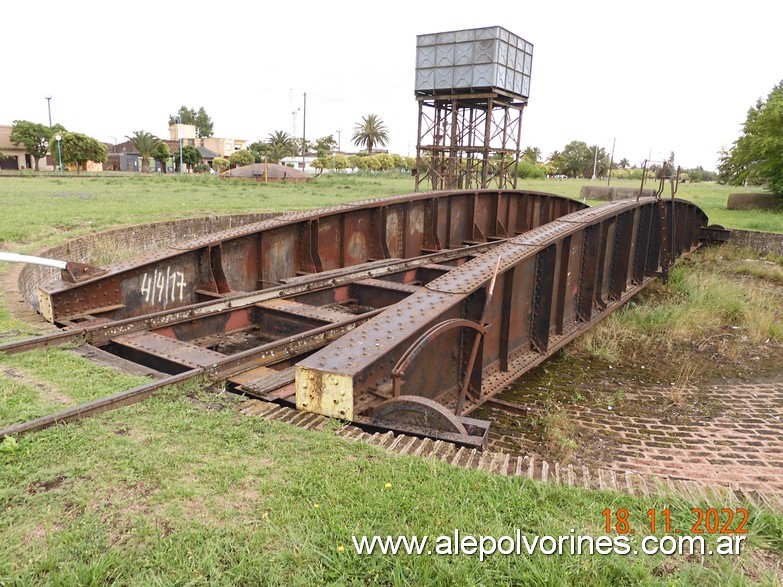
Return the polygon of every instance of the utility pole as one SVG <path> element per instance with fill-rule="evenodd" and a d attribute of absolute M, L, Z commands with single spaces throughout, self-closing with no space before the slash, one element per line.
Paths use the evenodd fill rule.
<path fill-rule="evenodd" d="M 178 116 L 176 119 L 177 127 L 177 131 L 179 143 L 179 160 L 180 158 L 179 173 L 182 174 L 183 172 L 183 151 L 182 134 L 182 130 L 181 117 Z M 230 163 L 229 165 L 229 171 L 230 169 Z"/>
<path fill-rule="evenodd" d="M 48 114 L 49 126 L 51 129 L 52 125 L 52 121 L 50 103 L 52 96 L 44 96 L 47 101 Z"/>
<path fill-rule="evenodd" d="M 614 139 L 613 137 L 613 144 L 611 156 L 610 161 L 610 165 L 608 174 L 607 186 L 611 185 L 610 184 L 612 167 L 613 167 L 613 159 L 615 151 L 616 140 L 616 136 Z"/>
<path fill-rule="evenodd" d="M 305 172 L 305 166 L 306 144 L 306 91 L 303 94 L 303 126 L 302 149 L 302 171 Z"/>

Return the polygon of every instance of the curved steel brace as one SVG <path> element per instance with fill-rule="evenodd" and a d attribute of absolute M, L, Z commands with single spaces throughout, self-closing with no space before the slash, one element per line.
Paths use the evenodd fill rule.
<path fill-rule="evenodd" d="M 445 333 L 455 328 L 467 327 L 477 331 L 477 336 L 482 336 L 487 332 L 485 327 L 473 321 L 459 318 L 453 318 L 437 324 L 429 329 L 416 340 L 403 354 L 393 369 L 391 373 L 393 381 L 393 391 L 394 397 L 400 397 L 405 373 L 411 364 L 418 356 L 426 345 Z"/>
<path fill-rule="evenodd" d="M 397 424 L 427 432 L 436 431 L 453 433 L 467 436 L 468 432 L 464 424 L 444 406 L 433 400 L 425 397 L 412 395 L 402 395 L 385 401 L 373 411 L 372 419 L 375 424 Z"/>

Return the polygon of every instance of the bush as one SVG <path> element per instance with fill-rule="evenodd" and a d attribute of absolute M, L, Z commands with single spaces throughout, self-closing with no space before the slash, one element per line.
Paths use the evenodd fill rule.
<path fill-rule="evenodd" d="M 534 164 L 527 161 L 520 161 L 516 169 L 516 177 L 524 179 L 546 179 L 546 168 L 542 165 Z"/>

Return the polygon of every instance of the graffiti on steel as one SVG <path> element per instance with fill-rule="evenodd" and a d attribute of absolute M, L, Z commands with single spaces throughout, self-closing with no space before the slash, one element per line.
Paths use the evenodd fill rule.
<path fill-rule="evenodd" d="M 184 291 L 187 286 L 184 272 L 173 270 L 169 265 L 164 272 L 163 269 L 156 269 L 151 273 L 145 272 L 142 277 L 141 286 L 141 294 L 147 303 L 157 303 L 167 305 L 172 302 L 182 302 L 184 298 Z"/>

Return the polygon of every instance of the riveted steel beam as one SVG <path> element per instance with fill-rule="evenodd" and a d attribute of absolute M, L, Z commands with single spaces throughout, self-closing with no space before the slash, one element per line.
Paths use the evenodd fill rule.
<path fill-rule="evenodd" d="M 302 276 L 358 266 L 377 260 L 415 258 L 427 253 L 505 238 L 551 220 L 556 216 L 584 208 L 582 203 L 563 197 L 535 192 L 497 189 L 422 193 L 369 200 L 306 212 L 289 214 L 173 245 L 133 260 L 118 263 L 84 275 L 78 281 L 58 279 L 41 286 L 38 293 L 39 310 L 47 320 L 60 324 L 93 316 L 114 320 L 140 316 L 182 307 L 214 299 L 276 287 Z M 538 214 L 532 223 L 525 213 L 532 210 L 545 211 L 556 209 L 556 214 Z"/>
<path fill-rule="evenodd" d="M 497 286 L 502 294 L 494 296 L 486 309 L 486 328 L 478 362 L 482 368 L 481 391 L 467 398 L 464 413 L 468 413 L 515 379 L 624 303 L 649 283 L 665 267 L 670 251 L 680 255 L 699 247 L 701 230 L 708 222 L 700 208 L 685 200 L 644 199 L 615 202 L 563 216 L 512 239 L 443 275 L 350 333 L 297 364 L 296 393 L 297 407 L 349 419 L 371 417 L 379 404 L 400 394 L 422 396 L 439 402 L 445 408 L 461 414 L 455 402 L 457 388 L 472 358 L 466 350 L 475 338 L 474 328 L 452 328 L 437 337 L 421 337 L 442 323 L 459 324 L 461 320 L 477 321 L 499 256 Z M 417 341 L 416 362 L 406 366 L 403 388 L 393 386 L 393 368 Z M 665 234 L 676 234 L 674 243 Z"/>

